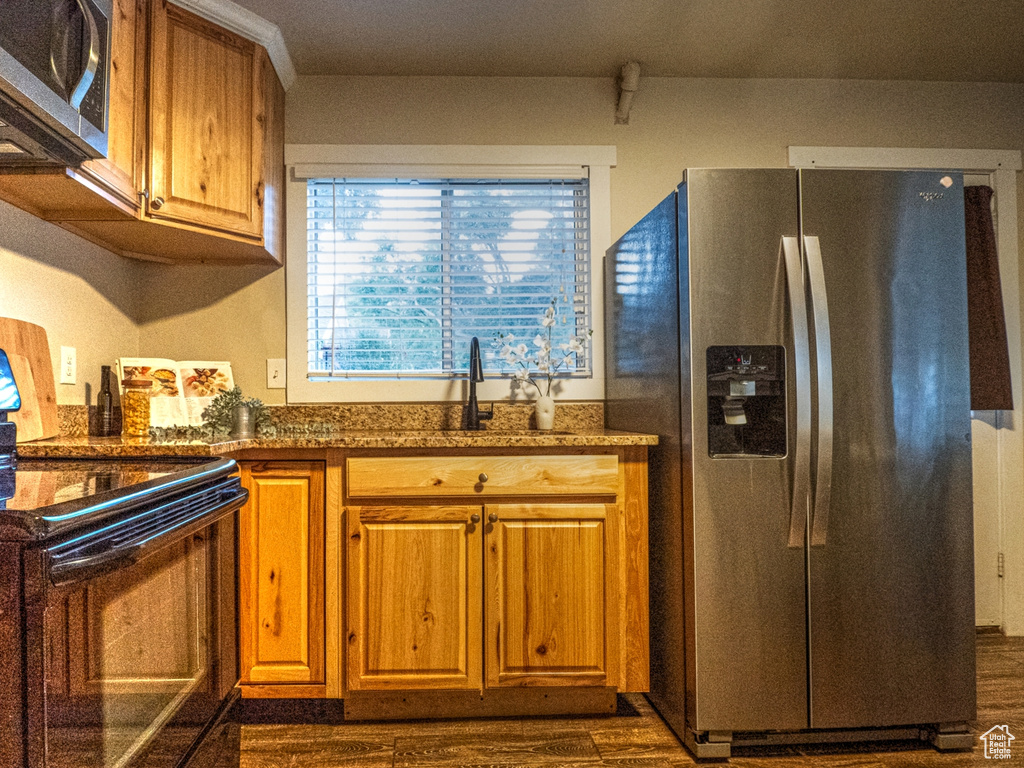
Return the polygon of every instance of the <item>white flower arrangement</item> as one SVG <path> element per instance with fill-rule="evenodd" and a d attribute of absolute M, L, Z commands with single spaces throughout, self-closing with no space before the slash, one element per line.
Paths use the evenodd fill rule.
<path fill-rule="evenodd" d="M 513 376 L 513 389 L 529 384 L 545 396 L 550 397 L 553 380 L 564 366 L 567 370 L 574 362 L 574 356 L 584 351 L 585 340 L 593 335 L 593 330 L 588 330 L 586 337 L 573 336 L 566 342 L 560 343 L 555 351 L 552 341 L 553 329 L 558 322 L 557 299 L 553 297 L 541 320 L 542 329 L 533 340 L 533 351 L 526 343 L 518 342 L 513 334 L 499 334 L 494 343 L 506 364 L 515 368 Z M 542 376 L 547 380 L 543 391 L 537 380 Z M 562 315 L 562 324 L 567 321 Z M 563 294 L 563 302 L 568 300 Z"/>

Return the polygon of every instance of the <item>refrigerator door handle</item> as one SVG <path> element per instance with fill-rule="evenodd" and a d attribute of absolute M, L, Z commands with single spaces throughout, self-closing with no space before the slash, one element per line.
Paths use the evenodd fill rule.
<path fill-rule="evenodd" d="M 788 547 L 793 548 L 804 547 L 810 499 L 811 386 L 810 369 L 809 335 L 802 258 L 798 238 L 783 236 L 780 249 L 785 263 L 790 304 L 796 377 L 796 436 L 794 452 L 794 476 L 791 503 L 791 514 Z"/>
<path fill-rule="evenodd" d="M 830 327 L 826 290 L 819 238 L 815 236 L 803 236 L 814 323 L 817 375 L 818 428 L 817 433 L 817 460 L 811 534 L 811 546 L 822 546 L 826 545 L 832 481 L 833 451 L 833 378 Z"/>

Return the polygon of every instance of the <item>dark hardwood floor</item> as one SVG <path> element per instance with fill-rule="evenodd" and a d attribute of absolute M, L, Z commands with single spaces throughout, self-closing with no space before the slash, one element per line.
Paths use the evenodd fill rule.
<path fill-rule="evenodd" d="M 636 768 L 693 765 L 694 760 L 641 695 L 620 696 L 619 712 L 612 716 L 363 723 L 323 722 L 332 716 L 324 709 L 318 723 L 281 723 L 250 707 L 222 729 L 221 738 L 230 738 L 236 746 L 239 768 L 417 768 L 421 766 L 461 766 L 477 768 L 595 768 L 617 766 Z M 917 742 L 892 742 L 823 747 L 788 747 L 765 749 L 735 749 L 730 766 L 756 768 L 799 768 L 812 765 L 838 768 L 879 766 L 907 768 L 948 767 L 953 768 L 996 763 L 1010 766 L 1024 763 L 1024 638 L 1007 639 L 997 634 L 978 635 L 978 720 L 971 725 L 976 737 L 997 725 L 1006 725 L 1018 740 L 1009 760 L 986 760 L 980 739 L 972 752 L 940 753 Z"/>

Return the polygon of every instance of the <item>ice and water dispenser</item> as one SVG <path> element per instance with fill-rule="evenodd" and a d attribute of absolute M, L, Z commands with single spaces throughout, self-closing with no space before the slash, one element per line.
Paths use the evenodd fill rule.
<path fill-rule="evenodd" d="M 786 419 L 785 348 L 781 346 L 712 346 L 707 349 L 707 410 L 709 455 L 713 458 L 781 457 L 786 455 Z"/>

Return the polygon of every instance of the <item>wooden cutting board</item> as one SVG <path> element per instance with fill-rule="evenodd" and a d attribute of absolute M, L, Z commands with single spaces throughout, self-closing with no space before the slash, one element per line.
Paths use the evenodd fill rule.
<path fill-rule="evenodd" d="M 17 443 L 57 436 L 59 431 L 55 389 L 55 380 L 46 332 L 41 326 L 19 320 L 0 317 L 0 348 L 7 353 L 22 402 L 21 410 L 9 414 L 9 419 L 18 425 Z"/>

